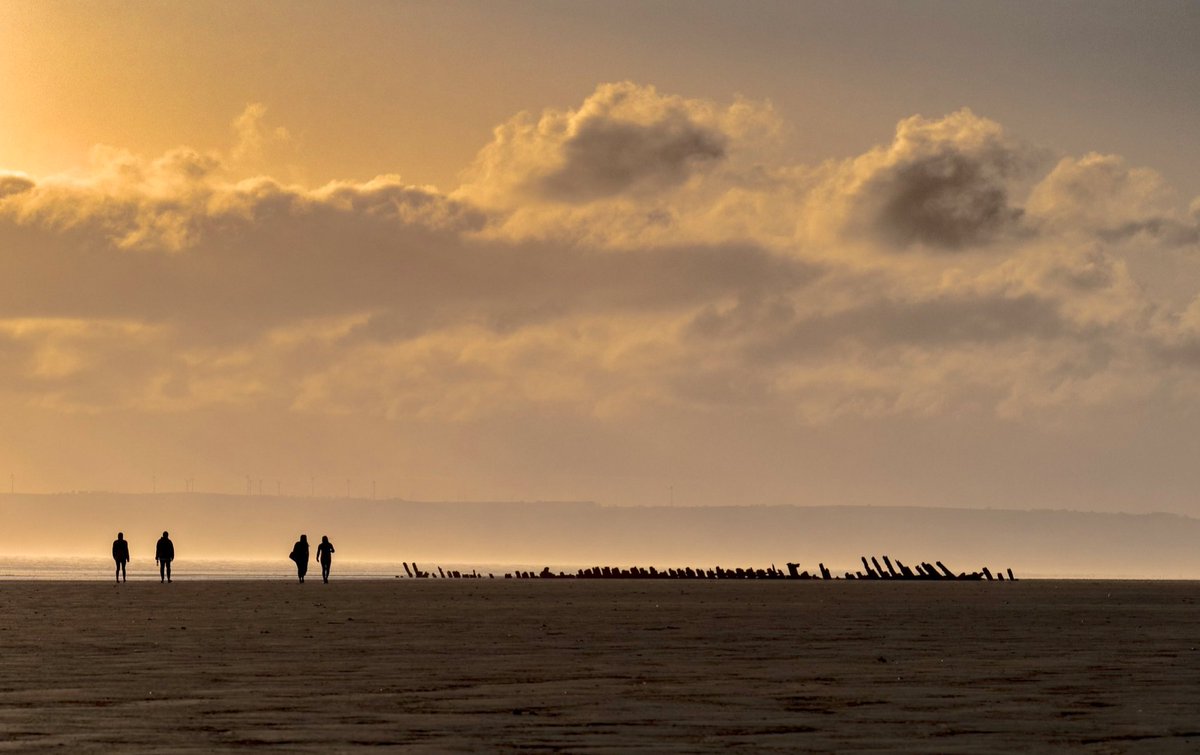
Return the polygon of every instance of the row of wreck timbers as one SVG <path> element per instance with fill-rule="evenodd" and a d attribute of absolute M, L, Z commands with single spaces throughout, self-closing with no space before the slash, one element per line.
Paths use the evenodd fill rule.
<path fill-rule="evenodd" d="M 503 578 L 534 579 L 558 578 L 567 579 L 794 579 L 809 580 L 854 579 L 877 580 L 915 580 L 1006 581 L 1005 573 L 998 571 L 994 574 L 986 566 L 978 571 L 956 573 L 937 560 L 933 564 L 921 562 L 910 568 L 898 559 L 894 563 L 885 554 L 882 567 L 877 557 L 861 557 L 864 571 L 846 572 L 841 577 L 835 576 L 823 563 L 819 564 L 819 572 L 800 571 L 798 563 L 788 563 L 786 572 L 778 569 L 773 565 L 769 568 L 747 568 L 725 569 L 719 566 L 709 569 L 687 567 L 662 570 L 652 567 L 595 567 L 580 569 L 574 574 L 552 571 L 546 566 L 541 572 L 521 571 L 505 573 Z M 421 570 L 416 563 L 403 563 L 405 571 L 410 578 L 475 579 L 496 577 L 491 573 L 484 575 L 477 572 L 445 571 L 439 566 L 436 574 Z M 1007 581 L 1016 581 L 1012 568 L 1007 568 Z"/>

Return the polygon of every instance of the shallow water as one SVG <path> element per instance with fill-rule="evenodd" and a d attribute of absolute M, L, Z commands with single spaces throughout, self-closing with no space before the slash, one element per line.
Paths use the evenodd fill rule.
<path fill-rule="evenodd" d="M 369 744 L 429 751 L 510 749 L 631 751 L 798 750 L 945 752 L 1048 750 L 1182 752 L 1200 749 L 1200 582 L 1031 582 L 985 583 L 359 580 L 299 585 L 285 581 L 183 581 L 161 586 L 155 579 L 118 586 L 96 582 L 33 581 L 0 583 L 0 751 L 64 747 L 71 751 L 198 752 L 249 746 L 295 751 L 339 751 Z"/>

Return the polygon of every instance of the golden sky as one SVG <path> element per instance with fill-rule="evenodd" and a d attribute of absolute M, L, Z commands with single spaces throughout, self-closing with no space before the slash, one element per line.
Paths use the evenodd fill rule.
<path fill-rule="evenodd" d="M 170 488 L 242 491 L 247 475 L 294 493 L 345 491 L 414 498 L 585 499 L 624 504 L 690 503 L 913 504 L 1195 512 L 1200 389 L 1200 109 L 1200 13 L 1193 4 L 661 3 L 1 2 L 0 17 L 0 456 L 22 491 Z"/>

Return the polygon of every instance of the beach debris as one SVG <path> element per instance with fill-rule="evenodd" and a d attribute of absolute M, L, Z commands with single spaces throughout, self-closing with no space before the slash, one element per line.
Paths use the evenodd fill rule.
<path fill-rule="evenodd" d="M 993 573 L 986 565 L 977 571 L 956 573 L 941 561 L 916 563 L 915 567 L 909 567 L 898 559 L 890 559 L 887 555 L 866 557 L 859 557 L 864 571 L 844 572 L 844 577 L 836 577 L 824 563 L 820 563 L 816 572 L 800 569 L 800 563 L 786 562 L 786 570 L 780 570 L 773 564 L 768 568 L 737 567 L 728 569 L 718 565 L 711 568 L 695 567 L 667 568 L 632 566 L 627 567 L 597 566 L 578 569 L 574 574 L 552 570 L 548 565 L 539 571 L 518 570 L 503 574 L 504 579 L 714 579 L 870 580 L 1018 581 L 1011 568 Z M 412 578 L 475 579 L 484 578 L 476 571 L 445 570 L 437 566 L 437 575 L 421 571 L 413 561 L 411 570 L 408 563 L 404 561 L 405 572 Z M 494 579 L 496 575 L 489 573 L 486 578 Z"/>
<path fill-rule="evenodd" d="M 411 569 L 408 562 L 401 562 L 409 578 L 429 578 L 430 574 L 427 572 L 422 572 L 417 566 L 416 562 L 412 562 Z"/>

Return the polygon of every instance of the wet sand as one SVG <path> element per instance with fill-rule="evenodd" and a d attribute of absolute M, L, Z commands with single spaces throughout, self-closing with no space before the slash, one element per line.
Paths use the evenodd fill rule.
<path fill-rule="evenodd" d="M 773 750 L 1010 751 L 1020 748 L 1163 752 L 1200 750 L 1200 583 L 1094 582 L 938 583 L 482 581 L 233 582 L 189 582 L 183 574 L 173 583 L 0 582 L 0 751 L 39 751 L 201 752 L 259 746 L 287 751 L 337 752 L 361 746 L 387 746 L 422 751 L 522 749 L 621 751 Z"/>

